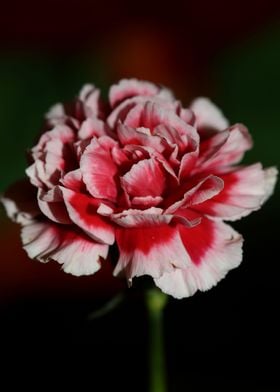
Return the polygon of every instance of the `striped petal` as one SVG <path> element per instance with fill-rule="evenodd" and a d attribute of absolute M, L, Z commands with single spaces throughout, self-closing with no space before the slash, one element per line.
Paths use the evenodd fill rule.
<path fill-rule="evenodd" d="M 199 225 L 189 229 L 184 227 L 180 228 L 180 233 L 185 249 L 189 256 L 191 263 L 185 268 L 178 268 L 173 271 L 164 273 L 163 275 L 155 279 L 155 284 L 164 292 L 176 298 L 183 298 L 193 295 L 197 290 L 204 291 L 209 289 L 216 285 L 230 270 L 237 267 L 242 262 L 242 245 L 243 241 L 241 236 L 229 226 L 221 222 L 214 222 L 204 218 Z"/>
<path fill-rule="evenodd" d="M 108 246 L 101 244 L 95 242 L 81 232 L 69 226 L 63 226 L 48 222 L 35 222 L 23 227 L 21 235 L 24 248 L 30 258 L 37 259 L 42 262 L 46 262 L 54 260 L 61 264 L 64 271 L 77 276 L 93 274 L 99 270 L 101 266 L 101 258 L 106 259 L 108 252 Z"/>

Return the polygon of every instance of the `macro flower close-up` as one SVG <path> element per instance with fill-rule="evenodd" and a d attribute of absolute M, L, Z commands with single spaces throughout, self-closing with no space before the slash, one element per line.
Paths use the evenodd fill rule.
<path fill-rule="evenodd" d="M 252 148 L 252 139 L 246 127 L 241 124 L 230 125 L 223 113 L 208 98 L 197 98 L 186 108 L 175 98 L 170 90 L 152 83 L 133 79 L 124 79 L 109 88 L 108 101 L 100 99 L 100 91 L 92 85 L 84 86 L 76 99 L 68 104 L 57 104 L 47 113 L 43 129 L 36 144 L 28 153 L 29 165 L 26 171 L 27 178 L 11 187 L 3 196 L 2 201 L 10 218 L 22 225 L 22 243 L 29 257 L 45 262 L 54 260 L 61 264 L 64 271 L 77 276 L 95 274 L 102 266 L 103 260 L 108 258 L 113 247 L 118 248 L 118 259 L 112 260 L 115 277 L 125 277 L 131 286 L 135 277 L 149 275 L 162 291 L 176 298 L 191 297 L 197 290 L 205 291 L 213 286 L 242 261 L 242 236 L 224 221 L 235 221 L 260 208 L 273 191 L 277 172 L 275 168 L 264 169 L 260 163 L 245 166 L 240 163 L 246 151 Z"/>

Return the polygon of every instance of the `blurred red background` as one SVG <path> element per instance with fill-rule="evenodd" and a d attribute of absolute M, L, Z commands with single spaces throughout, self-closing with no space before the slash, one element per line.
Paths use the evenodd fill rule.
<path fill-rule="evenodd" d="M 99 56 L 111 80 L 116 80 L 124 76 L 135 76 L 172 86 L 182 98 L 192 96 L 197 91 L 206 90 L 208 86 L 207 69 L 218 53 L 245 40 L 271 24 L 279 22 L 280 2 L 275 0 L 259 0 L 251 1 L 238 0 L 225 2 L 220 0 L 205 1 L 201 0 L 153 1 L 144 0 L 136 2 L 125 0 L 114 1 L 74 0 L 48 0 L 42 3 L 34 0 L 15 0 L 2 5 L 0 19 L 0 50 L 29 50 L 60 55 L 64 53 L 73 53 L 77 55 L 84 51 Z"/>

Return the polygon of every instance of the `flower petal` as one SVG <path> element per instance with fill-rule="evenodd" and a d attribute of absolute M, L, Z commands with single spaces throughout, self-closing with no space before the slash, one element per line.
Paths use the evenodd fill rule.
<path fill-rule="evenodd" d="M 42 213 L 47 217 L 54 222 L 64 224 L 71 224 L 72 222 L 70 218 L 62 198 L 61 197 L 61 201 L 46 201 L 45 202 L 44 197 L 48 198 L 48 193 L 40 189 L 38 189 L 38 195 L 37 197 L 38 205 Z M 60 192 L 58 187 L 56 187 L 56 193 Z"/>
<path fill-rule="evenodd" d="M 158 226 L 164 224 L 168 224 L 172 219 L 172 215 L 162 215 L 163 210 L 161 208 L 151 207 L 144 210 L 132 209 L 125 210 L 119 213 L 114 213 L 110 216 L 111 220 L 121 226 L 126 227 L 141 227 Z"/>
<path fill-rule="evenodd" d="M 209 289 L 215 285 L 226 275 L 228 271 L 238 266 L 242 260 L 242 237 L 229 226 L 221 222 L 214 222 L 204 218 L 200 224 L 190 229 L 183 227 L 180 230 L 182 240 L 192 262 L 187 268 L 178 268 L 170 273 L 165 273 L 160 277 L 155 280 L 155 284 L 164 292 L 178 298 L 183 298 L 193 295 L 197 290 L 204 291 Z"/>
<path fill-rule="evenodd" d="M 72 190 L 77 192 L 81 192 L 85 190 L 85 186 L 82 180 L 82 174 L 80 169 L 76 169 L 76 170 L 71 171 L 64 175 L 60 182 L 64 187 Z"/>
<path fill-rule="evenodd" d="M 79 94 L 79 100 L 83 102 L 86 116 L 88 117 L 93 116 L 98 116 L 100 107 L 99 101 L 100 99 L 100 90 L 95 87 L 94 85 L 90 84 L 85 84 Z"/>
<path fill-rule="evenodd" d="M 64 124 L 66 120 L 66 115 L 65 110 L 63 104 L 59 103 L 57 103 L 51 107 L 45 116 L 47 123 L 50 127 L 55 127 L 53 126 Z"/>
<path fill-rule="evenodd" d="M 178 177 L 179 175 L 179 181 L 182 183 L 190 174 L 192 170 L 195 166 L 197 161 L 197 158 L 199 153 L 199 149 L 198 144 L 194 143 L 194 144 L 191 151 L 184 154 L 181 160 L 180 165 L 179 172 Z"/>
<path fill-rule="evenodd" d="M 24 248 L 30 258 L 35 258 L 42 262 L 47 262 L 50 260 L 54 260 L 61 264 L 64 271 L 77 276 L 93 274 L 100 269 L 100 258 L 106 258 L 108 253 L 108 246 L 101 244 L 95 242 L 82 233 L 69 226 L 62 226 L 54 223 L 35 222 L 23 227 L 21 235 Z"/>
<path fill-rule="evenodd" d="M 135 96 L 154 96 L 159 92 L 159 88 L 155 85 L 149 82 L 137 80 L 138 79 L 122 79 L 116 84 L 111 86 L 109 93 L 109 100 L 111 107 L 114 107 L 122 101 L 128 98 Z"/>
<path fill-rule="evenodd" d="M 163 225 L 168 224 L 172 221 L 172 223 L 179 223 L 184 225 L 187 227 L 192 227 L 196 225 L 200 222 L 200 217 L 199 219 L 189 220 L 181 216 L 177 216 L 169 214 L 163 214 L 163 209 L 155 207 L 151 207 L 144 210 L 131 209 L 125 210 L 120 213 L 113 213 L 110 217 L 112 221 L 123 227 L 130 228 L 137 228 L 154 227 Z"/>
<path fill-rule="evenodd" d="M 159 136 L 155 135 L 151 135 L 149 129 L 145 128 L 134 128 L 126 126 L 120 123 L 117 129 L 118 138 L 122 145 L 138 145 L 143 146 L 150 147 L 161 153 L 164 151 L 165 147 L 163 140 Z"/>
<path fill-rule="evenodd" d="M 131 201 L 131 203 L 134 208 L 141 207 L 141 208 L 146 207 L 154 207 L 156 206 L 163 201 L 163 198 L 160 196 L 141 196 L 139 197 L 133 197 Z"/>
<path fill-rule="evenodd" d="M 139 228 L 120 228 L 116 230 L 116 241 L 119 248 L 120 256 L 114 271 L 114 275 L 124 274 L 130 281 L 133 277 L 147 274 L 155 278 L 159 277 L 165 272 L 170 272 L 177 268 L 182 268 L 187 266 L 190 262 L 189 258 L 182 243 L 178 230 L 167 225 L 160 225 L 162 226 Z"/>
<path fill-rule="evenodd" d="M 136 96 L 132 98 L 130 98 L 122 102 L 118 105 L 116 107 L 109 115 L 107 118 L 107 123 L 110 128 L 113 129 L 117 126 L 119 122 L 123 122 L 130 110 L 135 107 L 137 103 L 146 101 L 146 98 L 141 96 Z"/>
<path fill-rule="evenodd" d="M 187 123 L 193 126 L 194 126 L 196 118 L 194 113 L 191 109 L 187 109 L 183 108 L 180 106 L 178 112 L 179 110 L 179 116 Z"/>
<path fill-rule="evenodd" d="M 62 174 L 63 173 L 76 168 L 76 157 L 71 146 L 69 144 L 65 143 L 58 139 L 53 139 L 46 143 L 44 155 L 44 163 L 45 161 L 44 169 L 44 173 L 47 180 L 50 184 L 56 185 Z"/>
<path fill-rule="evenodd" d="M 107 129 L 105 123 L 101 120 L 95 117 L 90 117 L 85 120 L 81 125 L 78 132 L 78 138 L 80 139 L 84 139 L 103 136 L 107 134 Z"/>
<path fill-rule="evenodd" d="M 140 127 L 150 128 L 152 135 L 154 132 L 159 133 L 159 128 L 155 129 L 158 126 L 163 124 L 165 130 L 169 130 L 169 132 L 165 133 L 169 138 L 171 143 L 174 143 L 174 132 L 171 132 L 172 129 L 176 130 L 175 134 L 178 135 L 175 138 L 178 139 L 180 135 L 180 140 L 177 140 L 177 145 L 183 137 L 185 138 L 184 147 L 188 147 L 186 143 L 192 140 L 198 143 L 198 135 L 196 129 L 181 119 L 175 112 L 175 111 L 156 102 L 148 101 L 149 102 L 138 103 L 128 114 L 124 121 L 125 125 L 135 128 Z"/>
<path fill-rule="evenodd" d="M 200 172 L 206 170 L 215 170 L 215 172 L 222 172 L 226 166 L 238 163 L 243 157 L 245 152 L 252 148 L 252 139 L 246 127 L 241 124 L 236 124 L 227 130 L 215 135 L 201 143 L 201 152 L 197 164 L 196 172 Z"/>
<path fill-rule="evenodd" d="M 103 136 L 98 139 L 94 138 L 85 150 L 81 158 L 80 166 L 84 182 L 85 182 L 87 189 L 93 197 L 108 199 L 115 202 L 118 192 L 114 177 L 117 172 L 117 167 L 112 159 L 110 150 L 116 145 L 115 141 L 107 136 Z"/>
<path fill-rule="evenodd" d="M 49 187 L 56 185 L 60 178 L 62 173 L 66 171 L 72 170 L 76 163 L 76 158 L 71 146 L 75 139 L 74 131 L 66 125 L 58 125 L 52 130 L 44 133 L 41 137 L 38 143 L 32 150 L 32 156 L 35 162 L 26 170 L 26 174 L 30 177 L 32 184 L 40 188 Z"/>
<path fill-rule="evenodd" d="M 112 224 L 108 223 L 105 218 L 97 213 L 97 209 L 100 203 L 96 200 L 86 195 L 79 193 L 74 192 L 68 189 L 61 187 L 61 189 L 67 210 L 72 221 L 82 229 L 92 238 L 96 241 L 99 242 L 111 245 L 114 243 L 114 229 Z"/>
<path fill-rule="evenodd" d="M 25 174 L 28 176 L 30 183 L 36 187 L 43 187 L 43 183 L 42 182 L 38 177 L 35 163 L 30 164 L 25 170 Z"/>
<path fill-rule="evenodd" d="M 178 198 L 178 194 L 176 199 L 180 199 L 169 206 L 165 211 L 166 214 L 174 213 L 180 208 L 185 208 L 192 207 L 198 204 L 201 204 L 208 200 L 212 198 L 221 192 L 224 186 L 223 180 L 217 176 L 209 175 L 194 186 L 185 192 L 182 198 Z"/>
<path fill-rule="evenodd" d="M 34 159 L 39 158 L 41 157 L 45 150 L 47 143 L 53 140 L 58 140 L 60 141 L 62 145 L 73 142 L 75 138 L 74 132 L 71 128 L 64 124 L 59 124 L 61 125 L 56 125 L 53 129 L 47 132 L 43 133 L 39 140 L 39 141 L 32 149 L 32 155 Z M 53 147 L 55 148 L 55 144 Z"/>
<path fill-rule="evenodd" d="M 195 125 L 199 133 L 203 135 L 208 134 L 226 129 L 229 125 L 228 120 L 224 116 L 220 109 L 207 98 L 201 97 L 194 100 L 190 106 L 190 108 L 194 113 L 196 117 Z"/>
<path fill-rule="evenodd" d="M 264 169 L 265 183 L 265 188 L 264 197 L 262 203 L 265 203 L 272 194 L 273 194 L 277 179 L 278 175 L 278 171 L 276 167 L 269 167 L 271 168 Z"/>
<path fill-rule="evenodd" d="M 223 174 L 218 176 L 224 181 L 224 188 L 219 194 L 199 205 L 194 206 L 198 211 L 210 217 L 225 220 L 236 220 L 249 214 L 253 211 L 258 210 L 267 198 L 272 194 L 276 179 L 277 171 L 273 168 L 268 169 L 268 171 L 264 171 L 260 163 L 241 168 L 238 168 L 228 173 Z"/>
<path fill-rule="evenodd" d="M 129 195 L 133 197 L 140 197 L 151 196 L 153 197 L 160 196 L 163 192 L 165 185 L 165 176 L 162 168 L 159 162 L 153 159 L 145 159 L 133 165 L 129 172 L 128 172 L 121 178 L 121 182 L 122 186 Z"/>

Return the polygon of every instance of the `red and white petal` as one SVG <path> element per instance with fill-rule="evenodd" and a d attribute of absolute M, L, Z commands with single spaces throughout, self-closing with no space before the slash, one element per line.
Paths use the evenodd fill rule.
<path fill-rule="evenodd" d="M 198 169 L 199 171 L 199 167 L 209 160 L 210 160 L 214 157 L 216 157 L 219 152 L 219 151 L 224 145 L 227 141 L 230 135 L 230 129 L 225 129 L 227 130 L 221 131 L 211 136 L 203 140 L 203 138 L 200 143 L 199 153 L 199 157 L 197 163 Z"/>
<path fill-rule="evenodd" d="M 156 226 L 158 227 L 162 225 L 169 224 L 170 222 L 183 224 L 187 227 L 192 227 L 196 225 L 200 222 L 200 217 L 198 220 L 197 218 L 190 220 L 182 216 L 177 216 L 170 214 L 163 214 L 163 209 L 155 207 L 151 207 L 144 210 L 131 209 L 125 210 L 120 213 L 114 213 L 110 216 L 111 220 L 120 226 L 128 228 L 154 227 Z"/>
<path fill-rule="evenodd" d="M 121 274 L 126 276 L 130 282 L 133 277 L 145 275 L 149 275 L 155 278 L 160 277 L 163 273 L 172 271 L 176 268 L 184 268 L 188 266 L 190 262 L 189 257 L 182 243 L 179 232 L 176 228 L 165 225 L 140 228 L 118 228 L 116 231 L 116 241 L 119 249 L 120 255 L 119 259 L 114 271 L 115 276 Z"/>
<path fill-rule="evenodd" d="M 106 204 L 102 203 L 100 203 L 97 209 L 97 213 L 103 216 L 107 217 L 114 213 L 114 209 L 110 206 Z"/>
<path fill-rule="evenodd" d="M 176 298 L 183 298 L 193 295 L 197 290 L 204 291 L 209 289 L 216 285 L 230 270 L 237 267 L 242 262 L 242 246 L 243 240 L 241 236 L 229 226 L 222 222 L 214 222 L 204 218 L 199 225 L 190 229 L 183 227 L 180 230 L 181 237 L 187 252 L 192 262 L 187 268 L 178 268 L 170 273 L 165 273 L 160 277 L 155 280 L 155 284 L 164 292 Z"/>
<path fill-rule="evenodd" d="M 78 96 L 81 101 L 85 102 L 88 98 L 93 92 L 98 91 L 98 90 L 93 84 L 87 83 L 81 89 Z"/>
<path fill-rule="evenodd" d="M 190 106 L 190 108 L 194 113 L 196 118 L 195 123 L 196 128 L 197 128 L 199 133 L 206 134 L 213 132 L 221 131 L 225 129 L 229 126 L 229 122 L 224 116 L 221 110 L 215 105 L 207 98 L 202 97 L 194 100 Z"/>
<path fill-rule="evenodd" d="M 71 128 L 64 124 L 63 124 L 55 126 L 55 127 L 51 130 L 42 134 L 42 135 L 38 143 L 32 150 L 32 152 L 37 152 L 41 151 L 45 149 L 46 144 L 52 140 L 58 140 L 63 144 L 70 143 L 74 141 L 75 137 L 74 131 Z"/>
<path fill-rule="evenodd" d="M 51 187 L 56 184 L 60 177 L 62 171 L 66 169 L 69 170 L 66 166 L 73 161 L 73 155 L 69 146 L 74 140 L 75 136 L 73 130 L 64 125 L 57 126 L 52 130 L 44 133 L 41 137 L 38 144 L 32 149 L 32 155 L 35 161 L 26 171 L 27 174 L 30 178 L 32 183 L 36 186 L 41 187 L 44 185 Z"/>
<path fill-rule="evenodd" d="M 38 192 L 38 198 L 37 196 L 38 205 L 42 213 L 53 222 L 64 224 L 71 224 L 72 222 L 66 209 L 65 204 L 63 200 L 59 201 L 46 201 L 43 199 L 49 195 L 45 196 L 45 192 L 44 191 L 39 189 Z"/>
<path fill-rule="evenodd" d="M 176 99 L 175 98 L 173 92 L 168 88 L 167 88 L 164 86 L 160 86 L 159 92 L 157 93 L 156 97 L 157 97 L 165 101 L 168 101 L 174 104 L 175 109 L 178 102 L 174 100 Z"/>
<path fill-rule="evenodd" d="M 66 115 L 65 110 L 63 104 L 59 103 L 57 103 L 50 108 L 45 117 L 47 121 L 50 126 L 54 126 L 62 124 L 64 124 L 66 120 Z"/>
<path fill-rule="evenodd" d="M 241 124 L 236 124 L 227 130 L 201 143 L 201 153 L 197 163 L 196 172 L 213 169 L 217 172 L 221 172 L 228 166 L 238 163 L 243 157 L 245 152 L 252 148 L 252 139 L 246 127 Z M 206 142 L 206 148 L 204 145 Z"/>
<path fill-rule="evenodd" d="M 215 157 L 211 163 L 212 165 L 215 164 L 217 165 L 226 164 L 226 165 L 238 163 L 243 157 L 245 152 L 251 149 L 253 145 L 253 142 L 250 134 L 247 128 L 242 124 L 236 124 L 229 128 L 230 133 L 229 137 L 226 142 L 217 153 L 217 157 Z"/>
<path fill-rule="evenodd" d="M 39 196 L 42 201 L 51 202 L 59 202 L 63 201 L 62 192 L 61 194 L 60 186 L 54 186 L 54 187 L 46 191 L 42 189 L 38 190 Z"/>
<path fill-rule="evenodd" d="M 119 140 L 122 145 L 138 145 L 143 146 L 150 147 L 161 153 L 165 150 L 165 146 L 162 139 L 158 136 L 150 134 L 150 129 L 142 127 L 138 128 L 134 128 L 126 126 L 121 123 L 117 127 L 117 132 Z"/>
<path fill-rule="evenodd" d="M 133 165 L 129 172 L 128 172 L 121 178 L 121 182 L 122 186 L 129 195 L 133 197 L 157 196 L 161 196 L 164 190 L 165 186 L 166 177 L 164 173 L 163 169 L 160 163 L 153 159 L 145 159 Z"/>
<path fill-rule="evenodd" d="M 58 248 L 60 241 L 59 235 L 63 233 L 64 226 L 59 226 L 51 222 L 39 222 L 34 220 L 28 225 L 24 226 L 21 232 L 21 236 L 23 247 L 27 253 L 30 258 L 35 259 L 35 258 L 42 262 L 48 261 L 50 253 Z"/>
<path fill-rule="evenodd" d="M 164 224 L 168 224 L 172 219 L 172 215 L 162 215 L 163 211 L 161 208 L 151 207 L 145 210 L 131 209 L 125 210 L 119 213 L 113 213 L 110 217 L 112 221 L 121 226 L 126 227 L 137 227 L 158 226 Z"/>
<path fill-rule="evenodd" d="M 132 206 L 135 208 L 142 208 L 155 207 L 163 201 L 163 198 L 160 196 L 143 196 L 139 197 L 133 197 L 131 201 Z"/>
<path fill-rule="evenodd" d="M 150 156 L 161 164 L 165 170 L 172 178 L 173 182 L 175 181 L 177 185 L 179 183 L 178 178 L 175 173 L 170 163 L 166 160 L 164 156 L 156 151 L 149 151 Z"/>
<path fill-rule="evenodd" d="M 264 169 L 265 183 L 265 192 L 264 197 L 262 202 L 265 203 L 272 194 L 273 194 L 277 179 L 278 175 L 278 171 L 276 167 L 269 167 L 271 168 Z"/>
<path fill-rule="evenodd" d="M 118 192 L 114 177 L 117 172 L 117 167 L 112 158 L 111 153 L 111 149 L 118 144 L 112 139 L 106 136 L 104 136 L 98 139 L 93 139 L 84 152 L 81 158 L 80 166 L 84 182 L 90 194 L 95 197 L 109 200 L 114 202 L 116 200 Z"/>
<path fill-rule="evenodd" d="M 149 82 L 137 80 L 138 79 L 122 79 L 116 84 L 111 87 L 109 93 L 109 100 L 111 107 L 114 107 L 122 101 L 129 98 L 136 96 L 153 96 L 157 94 L 159 90 L 157 86 Z"/>
<path fill-rule="evenodd" d="M 45 117 L 46 119 L 46 123 L 47 129 L 51 129 L 54 127 L 64 125 L 72 125 L 70 126 L 78 130 L 79 125 L 79 121 L 75 118 L 71 116 L 73 115 L 71 105 L 65 105 L 58 103 L 51 107 Z"/>
<path fill-rule="evenodd" d="M 166 214 L 174 213 L 181 208 L 189 208 L 204 203 L 208 200 L 212 198 L 220 193 L 224 187 L 224 183 L 222 179 L 218 177 L 213 175 L 209 175 L 194 186 L 190 189 L 187 190 L 179 200 L 169 206 L 165 211 Z"/>
<path fill-rule="evenodd" d="M 24 248 L 30 258 L 37 259 L 42 262 L 46 262 L 54 260 L 61 264 L 64 271 L 77 276 L 93 274 L 100 269 L 100 258 L 106 259 L 108 252 L 108 246 L 101 244 L 95 242 L 82 233 L 69 226 L 63 226 L 52 223 L 39 222 L 35 222 L 23 227 L 21 235 Z"/>
<path fill-rule="evenodd" d="M 25 171 L 26 174 L 29 178 L 32 185 L 39 188 L 43 188 L 45 184 L 46 180 L 44 170 L 44 163 L 39 159 L 37 159 L 34 163 L 29 166 Z"/>
<path fill-rule="evenodd" d="M 62 141 L 58 139 L 52 139 L 46 143 L 44 155 L 45 167 L 45 171 L 47 178 L 52 179 L 53 173 L 66 171 L 71 170 L 76 166 L 76 157 L 71 145 Z"/>
<path fill-rule="evenodd" d="M 76 157 L 77 157 L 78 162 L 80 162 L 81 157 L 85 150 L 88 146 L 90 143 L 92 139 L 88 138 L 90 139 L 86 139 L 80 140 L 74 143 L 73 144 L 74 149 Z"/>
<path fill-rule="evenodd" d="M 174 297 L 175 298 L 180 299 L 192 296 L 198 289 L 196 280 L 192 273 L 191 274 L 192 268 L 180 269 L 178 268 L 173 271 L 169 273 L 164 273 L 161 277 L 154 279 L 156 286 L 160 288 L 163 292 Z"/>
<path fill-rule="evenodd" d="M 63 104 L 59 103 L 55 104 L 49 109 L 49 110 L 46 115 L 46 118 L 49 119 L 53 118 L 62 117 L 65 115 L 65 112 Z"/>
<path fill-rule="evenodd" d="M 193 111 L 189 109 L 181 108 L 180 106 L 179 110 L 179 114 L 180 118 L 181 118 L 187 123 L 193 126 L 194 126 L 195 122 L 195 115 Z"/>
<path fill-rule="evenodd" d="M 189 140 L 188 136 L 184 134 L 181 136 L 179 132 L 178 132 L 176 128 L 168 126 L 164 124 L 158 124 L 153 131 L 154 135 L 164 139 L 169 145 L 169 146 L 174 148 L 175 144 L 177 146 L 178 150 L 178 151 L 183 152 L 185 151 L 189 144 Z"/>
<path fill-rule="evenodd" d="M 118 167 L 126 168 L 131 166 L 131 160 L 129 156 L 125 150 L 121 148 L 117 145 L 118 146 L 114 146 L 111 151 L 111 155 L 114 162 Z M 133 153 L 135 149 L 134 147 L 133 151 Z"/>
<path fill-rule="evenodd" d="M 151 158 L 152 159 L 158 162 L 171 177 L 178 183 L 178 179 L 169 161 L 165 158 L 163 154 L 160 153 L 153 148 L 152 147 L 144 146 L 129 144 L 124 147 L 122 151 L 124 151 L 130 162 L 135 162 L 135 163 L 142 160 Z M 168 160 L 169 159 L 171 161 L 169 156 Z M 177 161 L 178 163 L 179 165 L 179 161 Z M 170 162 L 173 163 L 175 162 Z"/>
<path fill-rule="evenodd" d="M 169 129 L 175 128 L 176 134 L 180 135 L 180 138 L 185 137 L 189 138 L 185 140 L 193 140 L 198 143 L 198 135 L 196 129 L 181 119 L 175 112 L 164 105 L 151 101 L 139 103 L 129 112 L 124 122 L 125 125 L 132 127 L 142 127 L 149 128 L 153 134 L 154 129 L 159 125 L 163 125 Z M 181 141 L 177 140 L 177 144 Z"/>
<path fill-rule="evenodd" d="M 55 156 L 60 157 L 64 156 L 64 150 L 65 146 L 70 144 L 75 141 L 75 132 L 69 126 L 62 124 L 63 125 L 58 125 L 54 127 L 51 131 L 45 132 L 41 137 L 38 144 L 32 149 L 33 155 L 36 158 L 40 158 L 45 157 L 45 154 L 48 153 L 52 154 Z"/>
<path fill-rule="evenodd" d="M 118 124 L 119 122 L 123 122 L 130 110 L 135 107 L 136 103 L 143 102 L 147 99 L 139 96 L 135 97 L 131 98 L 124 101 L 118 105 L 116 107 L 110 114 L 107 119 L 107 125 L 108 125 L 110 129 L 114 130 Z"/>
<path fill-rule="evenodd" d="M 107 134 L 107 129 L 105 123 L 101 120 L 96 117 L 92 117 L 88 118 L 82 123 L 80 128 L 78 132 L 78 138 L 81 139 L 86 139 L 94 137 L 98 137 L 103 136 Z"/>
<path fill-rule="evenodd" d="M 94 116 L 98 116 L 99 112 L 100 104 L 99 106 L 100 98 L 100 90 L 95 87 L 95 86 L 90 84 L 86 84 L 82 89 L 80 92 L 79 96 L 80 102 L 81 100 L 84 104 L 85 113 L 87 117 Z"/>
<path fill-rule="evenodd" d="M 183 155 L 182 159 L 181 159 L 178 177 L 179 177 L 179 181 L 182 183 L 183 181 L 189 177 L 190 173 L 195 166 L 196 165 L 199 152 L 199 145 L 195 143 L 193 144 L 192 150 Z"/>
<path fill-rule="evenodd" d="M 37 205 L 36 188 L 32 186 L 28 180 L 24 178 L 24 180 L 19 181 L 9 187 L 2 197 L 0 197 L 0 201 L 3 205 L 9 218 L 15 222 L 23 225 L 27 224 L 35 217 L 41 213 Z"/>
<path fill-rule="evenodd" d="M 78 192 L 83 192 L 81 191 L 85 190 L 85 185 L 82 180 L 82 174 L 80 169 L 76 169 L 76 170 L 71 171 L 64 175 L 60 182 L 64 187 L 72 190 Z"/>
<path fill-rule="evenodd" d="M 217 195 L 201 204 L 194 207 L 200 212 L 212 218 L 227 220 L 235 220 L 248 215 L 253 211 L 258 210 L 266 199 L 272 194 L 276 179 L 277 171 L 274 169 L 270 169 L 266 171 L 262 169 L 262 165 L 259 163 L 253 165 L 241 168 L 238 168 L 228 173 L 223 174 L 218 176 L 224 181 L 224 189 Z"/>
<path fill-rule="evenodd" d="M 127 116 L 134 107 L 139 104 L 143 105 L 148 102 L 152 102 L 156 103 L 166 110 L 171 110 L 174 112 L 176 112 L 178 104 L 174 101 L 172 97 L 170 97 L 168 91 L 165 89 L 161 89 L 158 95 L 150 96 L 135 96 L 131 98 L 127 98 L 127 99 L 116 106 L 107 119 L 107 123 L 111 129 L 115 128 L 119 121 L 124 122 Z M 136 116 L 138 112 L 136 109 Z M 132 113 L 132 117 L 134 116 Z"/>
<path fill-rule="evenodd" d="M 72 221 L 74 223 L 87 233 L 90 237 L 94 239 L 95 241 L 111 245 L 114 243 L 114 229 L 113 225 L 107 222 L 105 218 L 97 213 L 97 209 L 99 205 L 99 203 L 91 197 L 78 193 L 72 191 L 68 189 L 61 187 L 63 197 L 67 210 Z"/>

